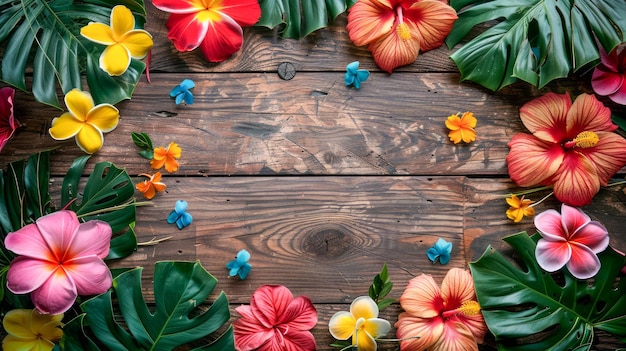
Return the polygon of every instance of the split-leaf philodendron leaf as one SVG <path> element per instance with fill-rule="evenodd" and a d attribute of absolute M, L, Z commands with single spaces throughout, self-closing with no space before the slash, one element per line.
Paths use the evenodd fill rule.
<path fill-rule="evenodd" d="M 146 14 L 143 0 L 116 0 L 112 1 L 90 0 L 19 0 L 0 0 L 0 45 L 2 45 L 1 70 L 0 80 L 24 91 L 31 91 L 37 101 L 53 106 L 58 107 L 57 84 L 65 94 L 74 88 L 85 90 L 81 81 L 81 73 L 85 74 L 87 84 L 96 104 L 103 103 L 115 104 L 132 96 L 136 85 L 146 66 L 142 61 L 133 59 L 128 69 L 123 75 L 116 77 L 110 76 L 99 67 L 99 56 L 105 47 L 82 38 L 80 28 L 92 21 L 109 24 L 111 9 L 116 5 L 124 5 L 134 12 L 137 27 L 143 28 Z M 32 87 L 28 88 L 25 74 L 28 67 L 32 68 Z"/>
<path fill-rule="evenodd" d="M 255 26 L 261 26 L 272 28 L 282 24 L 285 25 L 282 31 L 282 36 L 286 38 L 301 39 L 318 29 L 328 26 L 329 20 L 333 20 L 340 14 L 344 12 L 354 4 L 357 0 L 309 0 L 305 1 L 297 0 L 258 0 L 263 14 Z"/>
<path fill-rule="evenodd" d="M 602 264 L 599 272 L 592 280 L 579 280 L 574 277 L 564 267 L 562 275 L 555 276 L 542 270 L 538 265 L 535 258 L 535 246 L 540 237 L 537 233 L 531 237 L 524 232 L 503 238 L 515 251 L 515 257 L 519 259 L 519 266 L 513 263 L 490 246 L 478 261 L 469 263 L 474 281 L 477 298 L 490 331 L 494 334 L 500 351 L 573 350 L 589 350 L 593 339 L 595 329 L 602 330 L 626 341 L 626 280 L 621 272 L 626 262 L 626 258 L 609 247 L 598 255 Z"/>
<path fill-rule="evenodd" d="M 458 49 L 451 57 L 458 67 L 464 80 L 469 80 L 495 91 L 520 80 L 541 88 L 554 79 L 561 78 L 598 62 L 599 56 L 598 45 L 602 45 L 608 52 L 626 39 L 626 1 L 603 0 L 451 0 L 450 4 L 457 12 L 459 17 L 446 41 L 449 48 L 460 42 L 474 26 L 495 20 L 496 23 Z"/>

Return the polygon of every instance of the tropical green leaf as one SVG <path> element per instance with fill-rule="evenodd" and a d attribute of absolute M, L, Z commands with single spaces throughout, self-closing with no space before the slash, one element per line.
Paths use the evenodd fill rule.
<path fill-rule="evenodd" d="M 271 29 L 279 25 L 284 24 L 282 31 L 282 36 L 286 38 L 301 39 L 318 29 L 328 26 L 329 20 L 333 20 L 340 14 L 344 12 L 354 4 L 357 0 L 310 0 L 306 1 L 294 0 L 258 0 L 263 14 L 255 26 L 263 26 Z"/>
<path fill-rule="evenodd" d="M 167 262 L 156 262 L 154 277 L 154 307 L 152 311 L 142 296 L 141 276 L 141 267 L 124 272 L 114 278 L 112 290 L 81 303 L 82 310 L 86 313 L 85 317 L 92 333 L 108 350 L 172 350 L 176 347 L 210 337 L 214 342 L 193 350 L 218 351 L 234 350 L 234 340 L 231 326 L 221 335 L 216 334 L 230 318 L 227 296 L 222 291 L 206 312 L 198 308 L 210 296 L 217 284 L 217 280 L 197 262 Z M 121 324 L 117 321 L 112 308 L 114 297 L 118 300 Z"/>
<path fill-rule="evenodd" d="M 462 80 L 470 80 L 494 91 L 520 80 L 541 88 L 551 81 L 597 63 L 600 56 L 596 40 L 609 52 L 620 43 L 626 40 L 626 2 L 610 0 L 515 0 L 509 1 L 489 0 L 451 0 L 450 4 L 457 12 L 459 17 L 446 41 L 449 48 L 460 42 L 478 24 L 497 22 L 460 48 L 450 56 L 460 70 Z"/>
<path fill-rule="evenodd" d="M 626 263 L 626 258 L 609 247 L 599 255 L 602 269 L 592 280 L 578 280 L 564 268 L 561 275 L 556 276 L 545 272 L 537 264 L 534 253 L 539 234 L 530 237 L 524 232 L 504 238 L 505 242 L 512 246 L 520 260 L 519 267 L 495 250 L 489 247 L 479 260 L 470 264 L 478 301 L 489 329 L 495 336 L 500 350 L 518 351 L 543 350 L 588 350 L 593 339 L 594 329 L 602 330 L 613 334 L 622 340 L 626 340 L 626 281 L 619 273 Z"/>
<path fill-rule="evenodd" d="M 89 177 L 80 197 L 70 205 L 69 209 L 73 210 L 84 221 L 95 219 L 103 220 L 110 225 L 114 234 L 107 259 L 114 259 L 128 256 L 136 249 L 137 241 L 134 229 L 136 218 L 136 211 L 134 195 L 134 186 L 130 177 L 126 171 L 117 167 L 109 162 L 101 162 L 96 164 L 93 171 Z M 77 188 L 80 176 L 86 160 L 80 158 L 75 161 L 64 179 L 62 198 L 68 201 L 73 198 L 70 191 L 77 195 Z"/>
<path fill-rule="evenodd" d="M 89 89 L 96 103 L 106 103 L 115 104 L 122 100 L 131 98 L 137 83 L 145 68 L 145 64 L 133 58 L 127 72 L 118 77 L 111 77 L 99 67 L 99 57 L 104 47 L 83 38 L 80 34 L 80 28 L 92 21 L 109 24 L 111 8 L 117 5 L 124 5 L 134 12 L 137 28 L 143 28 L 146 14 L 143 0 L 115 0 L 111 1 L 93 0 L 22 0 L 18 1 L 0 0 L 0 43 L 4 48 L 1 65 L 1 80 L 19 89 L 32 92 L 37 101 L 59 108 L 59 100 L 57 94 L 57 85 L 64 94 L 75 88 L 83 90 L 80 73 L 84 72 Z M 32 86 L 29 90 L 26 84 L 26 70 L 32 67 Z"/>

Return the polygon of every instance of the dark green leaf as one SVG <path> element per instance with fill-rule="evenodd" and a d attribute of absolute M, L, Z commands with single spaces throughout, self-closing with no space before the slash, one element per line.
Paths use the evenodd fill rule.
<path fill-rule="evenodd" d="M 51 201 L 48 189 L 48 185 L 50 177 L 50 173 L 49 152 L 41 152 L 30 156 L 26 163 L 24 174 L 24 184 L 28 200 L 23 203 L 30 208 L 27 212 L 32 213 L 32 219 L 34 220 L 46 214 L 50 213 L 51 205 Z"/>
<path fill-rule="evenodd" d="M 153 159 L 154 153 L 153 149 L 149 150 L 143 150 L 139 152 L 140 155 L 145 158 L 151 160 Z"/>
<path fill-rule="evenodd" d="M 626 339 L 626 280 L 620 278 L 620 271 L 626 263 L 626 258 L 609 247 L 599 255 L 602 267 L 593 280 L 577 280 L 564 268 L 561 277 L 556 277 L 543 271 L 536 262 L 534 252 L 539 235 L 535 234 L 532 238 L 523 232 L 504 239 L 515 251 L 520 260 L 519 267 L 489 247 L 479 260 L 470 264 L 478 300 L 489 329 L 495 336 L 501 350 L 517 351 L 570 349 L 587 350 L 593 339 L 594 329 L 599 329 L 613 334 L 621 339 Z"/>
<path fill-rule="evenodd" d="M 143 132 L 138 133 L 134 132 L 131 132 L 131 136 L 133 141 L 135 145 L 142 149 L 150 149 L 150 150 L 154 149 L 151 139 L 147 133 Z"/>
<path fill-rule="evenodd" d="M 94 335 L 110 350 L 171 350 L 177 347 L 215 334 L 230 318 L 228 300 L 222 291 L 207 311 L 202 311 L 198 308 L 214 290 L 217 280 L 201 266 L 199 262 L 168 262 L 155 263 L 154 286 L 155 305 L 153 312 L 143 299 L 141 281 L 142 268 L 132 269 L 117 276 L 114 280 L 112 289 L 81 304 Z M 212 344 L 198 349 L 208 351 L 234 350 L 234 343 L 230 329 Z M 112 308 L 113 300 L 113 291 L 119 303 L 121 317 L 125 321 L 122 325 L 115 321 Z"/>
<path fill-rule="evenodd" d="M 386 298 L 384 299 L 383 299 L 378 302 L 377 303 L 378 309 L 382 311 L 382 310 L 390 305 L 395 302 L 395 299 L 391 298 Z"/>
<path fill-rule="evenodd" d="M 79 182 L 85 165 L 90 158 L 90 155 L 84 155 L 76 158 L 68 170 L 63 180 L 61 196 L 61 207 L 66 206 L 72 199 L 77 199 L 79 194 L 78 190 L 79 186 Z"/>
<path fill-rule="evenodd" d="M 307 1 L 293 0 L 259 0 L 262 13 L 261 17 L 256 25 L 271 28 L 284 24 L 284 28 L 281 35 L 286 38 L 301 39 L 316 30 L 328 26 L 329 20 L 334 20 L 337 16 L 345 11 L 354 4 L 357 0 L 311 0 Z"/>
<path fill-rule="evenodd" d="M 572 1 L 550 0 L 513 0 L 509 1 L 487 0 L 451 0 L 450 5 L 456 9 L 459 17 L 446 41 L 450 48 L 461 41 L 473 27 L 488 21 L 497 23 L 459 48 L 451 57 L 457 65 L 462 75 L 462 80 L 471 80 L 494 91 L 520 80 L 542 88 L 551 81 L 597 63 L 599 58 L 599 51 L 596 38 L 608 53 L 620 43 L 626 40 L 626 2 L 609 0 L 582 0 Z"/>
<path fill-rule="evenodd" d="M 100 349 L 88 334 L 88 328 L 85 324 L 85 314 L 80 314 L 64 325 L 63 330 L 63 336 L 59 343 L 63 351 L 100 351 Z"/>

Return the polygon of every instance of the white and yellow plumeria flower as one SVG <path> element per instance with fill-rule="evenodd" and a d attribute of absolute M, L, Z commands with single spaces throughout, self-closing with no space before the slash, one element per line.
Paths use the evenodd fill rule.
<path fill-rule="evenodd" d="M 360 296 L 353 301 L 350 307 L 350 311 L 341 311 L 334 314 L 329 321 L 329 329 L 332 336 L 337 339 L 344 340 L 351 338 L 352 345 L 357 347 L 357 351 L 377 351 L 377 346 L 376 339 L 386 335 L 389 331 L 391 327 L 390 323 L 384 319 L 378 318 L 379 310 L 375 301 L 368 296 Z"/>

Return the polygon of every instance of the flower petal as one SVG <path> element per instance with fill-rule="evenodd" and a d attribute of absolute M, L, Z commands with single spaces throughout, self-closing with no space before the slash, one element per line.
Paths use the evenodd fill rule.
<path fill-rule="evenodd" d="M 258 288 L 252 295 L 250 304 L 254 315 L 259 320 L 261 324 L 268 328 L 273 327 L 287 309 L 289 305 L 294 298 L 291 292 L 285 287 L 281 285 L 265 285 Z"/>
<path fill-rule="evenodd" d="M 70 260 L 63 265 L 68 275 L 69 275 L 76 286 L 77 293 L 80 295 L 94 295 L 106 292 L 112 286 L 112 275 L 105 262 L 100 258 L 94 255 L 95 256 L 83 257 Z"/>
<path fill-rule="evenodd" d="M 471 331 L 461 322 L 451 320 L 446 322 L 442 336 L 436 341 L 432 347 L 433 350 L 458 351 L 478 351 L 478 345 Z"/>
<path fill-rule="evenodd" d="M 81 28 L 80 33 L 82 36 L 96 43 L 104 45 L 111 45 L 116 43 L 111 27 L 105 24 L 96 22 L 92 22 L 87 25 Z"/>
<path fill-rule="evenodd" d="M 119 76 L 123 74 L 128 68 L 130 64 L 131 60 L 131 56 L 129 51 L 124 45 L 120 44 L 114 44 L 109 46 L 104 50 L 100 56 L 99 60 L 99 64 L 100 68 L 112 76 Z"/>
<path fill-rule="evenodd" d="M 520 117 L 525 127 L 538 138 L 545 141 L 558 144 L 565 141 L 566 135 L 567 116 L 572 103 L 568 93 L 564 94 L 558 94 L 550 92 L 523 105 L 520 109 Z"/>
<path fill-rule="evenodd" d="M 19 256 L 12 260 L 7 273 L 7 286 L 10 291 L 16 294 L 24 294 L 29 293 L 37 289 L 45 283 L 50 277 L 58 266 L 59 265 L 48 261 L 29 258 L 25 256 Z M 24 277 L 28 277 L 28 279 L 24 279 Z"/>
<path fill-rule="evenodd" d="M 122 5 L 118 5 L 112 8 L 110 19 L 110 26 L 114 37 L 118 43 L 122 37 L 128 32 L 134 29 L 135 23 L 135 19 L 131 11 L 126 6 Z"/>
<path fill-rule="evenodd" d="M 33 331 L 29 328 L 32 310 L 28 309 L 12 309 L 7 312 L 4 317 L 2 321 L 3 326 L 6 332 L 11 335 L 21 338 L 33 338 L 34 336 Z"/>
<path fill-rule="evenodd" d="M 208 22 L 199 21 L 196 13 L 186 14 L 180 14 L 172 13 L 166 23 L 168 30 L 168 37 L 172 42 L 178 51 L 190 51 L 199 47 L 206 37 L 209 26 Z M 184 3 L 184 1 L 179 2 Z"/>
<path fill-rule="evenodd" d="M 395 68 L 413 63 L 419 55 L 419 41 L 414 38 L 405 39 L 401 37 L 399 33 L 402 30 L 395 28 L 388 34 L 369 44 L 368 50 L 372 52 L 374 60 L 379 67 L 390 74 Z"/>
<path fill-rule="evenodd" d="M 393 29 L 395 18 L 394 9 L 388 1 L 370 0 L 359 0 L 350 9 L 348 15 L 348 23 L 346 27 L 351 41 L 357 46 L 361 46 L 369 44 L 379 39 L 383 36 L 388 34 Z"/>
<path fill-rule="evenodd" d="M 390 331 L 391 327 L 390 323 L 387 320 L 379 318 L 370 318 L 365 321 L 363 325 L 363 329 L 372 337 L 375 339 L 385 336 Z"/>
<path fill-rule="evenodd" d="M 97 128 L 90 123 L 86 123 L 76 136 L 76 142 L 79 147 L 85 152 L 91 154 L 96 152 L 101 149 L 104 140 L 102 132 Z"/>
<path fill-rule="evenodd" d="M 64 98 L 65 104 L 71 114 L 76 118 L 82 121 L 85 121 L 86 117 L 91 109 L 94 107 L 94 102 L 92 96 L 87 92 L 82 91 L 78 89 L 73 89 L 66 94 Z"/>
<path fill-rule="evenodd" d="M 373 337 L 363 330 L 357 330 L 355 335 L 353 335 L 352 340 L 353 345 L 358 345 L 358 351 L 377 351 L 377 344 Z"/>
<path fill-rule="evenodd" d="M 572 254 L 572 250 L 569 244 L 565 241 L 549 241 L 541 238 L 537 243 L 535 254 L 537 261 L 541 268 L 549 272 L 554 272 L 560 269 L 569 261 Z"/>
<path fill-rule="evenodd" d="M 251 26 L 257 23 L 261 15 L 261 9 L 258 0 L 221 0 L 221 5 L 219 11 L 231 18 L 241 27 Z"/>
<path fill-rule="evenodd" d="M 317 350 L 315 339 L 313 335 L 310 331 L 292 330 L 290 329 L 287 334 L 283 336 L 284 345 L 280 345 L 281 347 L 274 350 L 296 351 L 311 350 Z M 275 338 L 274 341 L 280 341 Z"/>
<path fill-rule="evenodd" d="M 589 247 L 572 242 L 571 245 L 571 257 L 567 265 L 568 269 L 573 276 L 579 279 L 587 279 L 596 275 L 600 271 L 601 263 L 597 256 Z"/>
<path fill-rule="evenodd" d="M 565 239 L 569 241 L 572 239 L 572 235 L 580 228 L 588 224 L 591 220 L 589 216 L 580 209 L 575 207 L 569 206 L 566 204 L 562 204 L 561 209 L 561 224 L 564 229 Z"/>
<path fill-rule="evenodd" d="M 75 136 L 82 129 L 84 125 L 83 121 L 78 119 L 69 113 L 65 113 L 59 117 L 53 119 L 49 133 L 52 138 L 56 140 L 65 140 Z"/>
<path fill-rule="evenodd" d="M 53 345 L 48 349 L 43 347 L 40 342 L 39 338 L 34 337 L 26 338 L 19 338 L 12 335 L 8 335 L 2 340 L 2 345 L 4 350 L 26 351 L 35 350 L 40 350 L 37 348 L 41 347 L 43 349 L 40 351 L 51 351 L 54 345 Z"/>
<path fill-rule="evenodd" d="M 441 295 L 446 305 L 446 309 L 454 309 L 460 307 L 464 301 L 476 300 L 473 280 L 470 273 L 465 270 L 457 268 L 452 268 L 447 273 L 441 285 Z"/>
<path fill-rule="evenodd" d="M 414 316 L 424 318 L 435 318 L 443 309 L 443 300 L 441 296 L 441 290 L 430 275 L 423 274 L 410 280 L 400 298 L 400 303 L 404 310 Z"/>
<path fill-rule="evenodd" d="M 611 120 L 611 113 L 610 109 L 604 106 L 602 102 L 598 101 L 595 95 L 581 94 L 576 98 L 569 111 L 567 117 L 567 135 L 574 137 L 581 132 L 586 131 L 592 131 L 596 132 L 603 131 L 610 132 L 616 130 L 618 125 L 614 125 Z"/>
<path fill-rule="evenodd" d="M 129 51 L 131 57 L 136 59 L 140 59 L 145 57 L 153 46 L 153 42 L 152 37 L 147 31 L 138 29 L 127 32 L 124 36 L 122 40 L 122 45 L 126 47 Z"/>
<path fill-rule="evenodd" d="M 4 243 L 6 248 L 14 252 L 15 254 L 20 255 L 37 258 L 44 258 L 49 256 L 49 247 L 39 231 L 36 224 L 28 224 L 17 231 L 9 233 L 5 239 Z"/>
<path fill-rule="evenodd" d="M 14 117 L 13 104 L 15 89 L 8 87 L 2 87 L 0 90 L 0 152 L 8 141 L 13 135 L 17 127 L 21 126 Z"/>
<path fill-rule="evenodd" d="M 422 52 L 434 49 L 442 46 L 445 39 L 450 32 L 457 18 L 456 11 L 445 2 L 437 0 L 421 0 L 413 3 L 410 8 L 404 11 L 404 20 L 416 26 L 416 30 L 412 33 L 418 33 L 417 38 Z"/>
<path fill-rule="evenodd" d="M 511 178 L 515 183 L 521 186 L 534 186 L 541 183 L 555 174 L 561 164 L 565 154 L 560 145 L 544 141 L 528 134 L 518 133 L 512 139 L 509 143 L 510 151 L 506 159 L 508 166 L 508 171 Z"/>
<path fill-rule="evenodd" d="M 108 255 L 110 247 L 110 242 L 112 235 L 112 230 L 110 225 L 106 222 L 99 220 L 92 220 L 79 224 L 78 232 L 73 238 L 71 245 L 67 248 L 66 255 L 70 257 L 76 257 L 95 256 L 103 259 Z"/>
<path fill-rule="evenodd" d="M 267 328 L 260 324 L 252 312 L 250 306 L 244 306 L 236 307 L 236 310 L 242 317 L 233 322 L 236 348 L 240 351 L 248 351 L 257 350 L 275 336 L 273 328 Z"/>
<path fill-rule="evenodd" d="M 583 206 L 589 204 L 600 188 L 600 183 L 599 178 L 593 163 L 582 154 L 575 152 L 567 152 L 555 176 L 553 187 L 554 194 L 557 199 L 562 202 L 574 206 Z"/>
<path fill-rule="evenodd" d="M 72 306 L 76 299 L 77 295 L 76 287 L 72 280 L 63 269 L 59 267 L 39 288 L 31 292 L 31 298 L 35 306 L 41 313 L 54 314 L 60 314 L 66 312 Z"/>
<path fill-rule="evenodd" d="M 551 209 L 540 213 L 536 216 L 534 220 L 534 224 L 537 229 L 542 235 L 545 238 L 550 241 L 558 241 L 562 242 L 567 240 L 568 235 L 563 224 L 562 215 L 555 210 Z"/>
<path fill-rule="evenodd" d="M 626 78 L 624 75 L 620 74 L 615 71 L 610 71 L 604 65 L 600 65 L 595 68 L 592 77 L 591 82 L 594 92 L 600 95 L 605 96 L 613 94 L 619 90 L 623 85 Z"/>
<path fill-rule="evenodd" d="M 207 8 L 203 5 L 201 0 L 153 0 L 152 2 L 154 6 L 163 11 L 169 12 L 175 14 L 184 14 L 195 13 L 201 10 Z"/>
<path fill-rule="evenodd" d="M 601 185 L 606 186 L 611 178 L 621 169 L 626 165 L 626 139 L 615 133 L 598 131 L 599 142 L 595 147 L 583 149 L 577 149 L 580 153 L 585 155 L 594 165 Z"/>
<path fill-rule="evenodd" d="M 75 237 L 80 227 L 80 224 L 75 212 L 66 210 L 61 210 L 41 217 L 35 222 L 43 240 L 47 243 L 49 253 L 45 256 L 32 256 L 36 258 L 47 259 L 56 262 L 62 261 L 66 251 L 75 239 Z"/>
<path fill-rule="evenodd" d="M 350 312 L 355 319 L 363 318 L 367 320 L 367 319 L 374 318 L 378 317 L 379 309 L 375 301 L 371 297 L 367 296 L 359 296 L 353 300 L 350 306 Z"/>
<path fill-rule="evenodd" d="M 355 331 L 356 323 L 355 319 L 350 312 L 346 311 L 341 311 L 336 313 L 330 318 L 329 323 L 329 330 L 331 335 L 336 339 L 345 340 L 351 337 Z"/>
<path fill-rule="evenodd" d="M 108 104 L 100 104 L 96 106 L 88 113 L 87 118 L 88 122 L 93 125 L 99 129 L 103 132 L 109 132 L 113 130 L 117 127 L 120 117 L 119 110 L 112 105 Z"/>
<path fill-rule="evenodd" d="M 443 320 L 439 317 L 427 319 L 416 317 L 409 313 L 403 311 L 399 316 L 395 326 L 397 330 L 396 335 L 398 339 L 401 339 L 400 344 L 402 350 L 430 350 L 432 345 L 440 339 L 443 333 L 444 327 Z"/>
<path fill-rule="evenodd" d="M 206 59 L 212 62 L 220 62 L 225 60 L 241 49 L 243 42 L 243 30 L 233 19 L 225 15 L 222 15 L 220 21 L 214 21 L 210 22 L 204 40 L 201 42 L 200 47 Z"/>
<path fill-rule="evenodd" d="M 607 229 L 600 223 L 595 221 L 591 221 L 577 230 L 574 234 L 570 236 L 570 242 L 572 242 L 589 247 L 595 254 L 603 251 L 609 246 L 609 237 Z"/>

